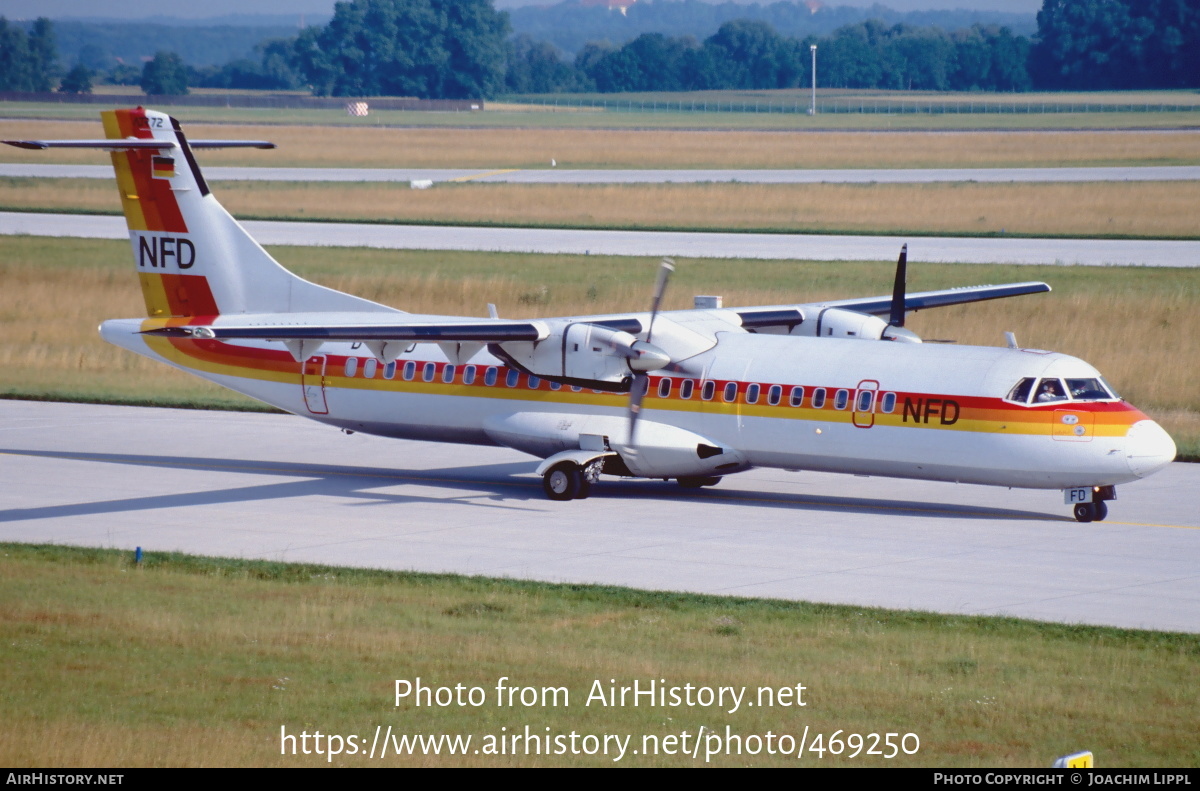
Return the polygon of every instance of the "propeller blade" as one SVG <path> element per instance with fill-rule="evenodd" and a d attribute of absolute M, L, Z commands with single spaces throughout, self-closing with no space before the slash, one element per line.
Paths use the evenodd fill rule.
<path fill-rule="evenodd" d="M 907 243 L 902 246 L 897 265 L 890 311 L 889 324 L 896 327 L 903 327 L 905 322 L 905 298 L 907 255 Z"/>
<path fill-rule="evenodd" d="M 630 391 L 629 411 L 629 445 L 634 447 L 637 421 L 640 415 L 642 402 L 648 390 L 650 379 L 645 370 L 636 370 L 640 366 L 649 365 L 653 359 L 655 368 L 662 367 L 670 362 L 669 357 L 655 347 L 649 345 L 654 323 L 671 274 L 675 271 L 674 260 L 664 257 L 660 266 L 653 296 L 650 317 L 646 332 L 646 341 L 638 356 L 644 355 L 648 358 L 637 365 L 631 362 L 630 367 L 635 370 L 634 376 Z M 655 354 L 666 358 L 665 362 L 654 359 Z"/>
<path fill-rule="evenodd" d="M 649 374 L 639 373 L 634 376 L 630 391 L 629 414 L 629 445 L 634 447 L 637 421 L 640 415 L 642 401 L 648 389 L 649 381 Z"/>
<path fill-rule="evenodd" d="M 651 313 L 649 323 L 647 330 L 646 341 L 650 341 L 654 322 L 664 293 L 671 274 L 675 271 L 674 261 L 669 258 L 663 258 L 659 270 L 651 307 Z"/>

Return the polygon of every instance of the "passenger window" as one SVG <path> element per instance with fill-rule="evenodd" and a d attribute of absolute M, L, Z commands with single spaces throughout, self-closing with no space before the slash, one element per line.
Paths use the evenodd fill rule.
<path fill-rule="evenodd" d="M 390 380 L 394 378 L 398 364 L 393 360 L 384 367 L 384 379 Z"/>
<path fill-rule="evenodd" d="M 772 406 L 778 405 L 781 399 L 782 393 L 782 387 L 779 385 L 772 385 L 768 390 L 768 404 Z"/>
<path fill-rule="evenodd" d="M 431 382 L 434 380 L 436 373 L 436 363 L 429 362 L 424 365 L 423 374 L 423 381 L 427 382 Z"/>
<path fill-rule="evenodd" d="M 748 385 L 746 392 L 746 404 L 755 404 L 758 400 L 760 392 L 760 385 L 756 383 Z"/>
<path fill-rule="evenodd" d="M 469 365 L 464 368 L 463 375 L 463 384 L 468 385 L 472 385 L 475 380 L 476 372 L 476 367 L 472 365 Z"/>
<path fill-rule="evenodd" d="M 658 388 L 658 397 L 665 399 L 670 397 L 672 386 L 672 379 L 665 377 L 660 380 Z"/>
<path fill-rule="evenodd" d="M 1028 377 L 1019 381 L 1012 389 L 1007 396 L 1006 400 L 1012 401 L 1023 404 L 1028 403 L 1034 384 L 1036 378 Z"/>
<path fill-rule="evenodd" d="M 834 407 L 838 410 L 844 410 L 848 404 L 849 398 L 849 394 L 847 390 L 843 389 L 836 390 Z"/>
<path fill-rule="evenodd" d="M 874 395 L 874 391 L 866 390 L 861 390 L 858 395 L 856 411 L 863 412 L 870 412 L 873 405 Z"/>
<path fill-rule="evenodd" d="M 715 382 L 711 380 L 703 382 L 701 396 L 703 400 L 707 401 L 713 399 L 715 392 Z"/>
<path fill-rule="evenodd" d="M 823 387 L 814 389 L 811 401 L 811 407 L 818 409 L 823 408 L 826 400 L 826 391 Z"/>
<path fill-rule="evenodd" d="M 549 383 L 550 390 L 554 391 L 561 390 L 562 384 L 558 382 L 553 381 Z"/>
<path fill-rule="evenodd" d="M 680 399 L 690 399 L 693 394 L 694 388 L 694 380 L 686 379 L 681 383 L 680 392 Z"/>
<path fill-rule="evenodd" d="M 374 377 L 377 371 L 378 361 L 374 358 L 368 358 L 364 363 L 363 374 L 364 378 L 370 379 Z"/>
<path fill-rule="evenodd" d="M 1036 394 L 1034 398 L 1034 403 L 1049 403 L 1065 401 L 1067 397 L 1061 381 L 1056 378 L 1045 378 L 1040 381 L 1036 390 Z"/>
<path fill-rule="evenodd" d="M 894 412 L 897 401 L 897 395 L 893 392 L 889 392 L 884 395 L 882 402 L 882 412 L 889 414 Z"/>
<path fill-rule="evenodd" d="M 443 370 L 442 381 L 447 384 L 453 383 L 456 373 L 456 367 L 453 365 L 446 365 Z"/>
<path fill-rule="evenodd" d="M 799 386 L 791 388 L 790 400 L 789 402 L 792 407 L 799 407 L 802 405 L 804 398 L 804 388 Z"/>
<path fill-rule="evenodd" d="M 345 360 L 344 373 L 347 378 L 351 378 L 354 377 L 357 371 L 358 363 L 358 358 L 354 357 L 350 357 Z"/>
<path fill-rule="evenodd" d="M 540 378 L 533 376 L 529 376 L 527 380 L 527 385 L 529 389 L 538 389 L 541 381 Z"/>
<path fill-rule="evenodd" d="M 723 397 L 726 402 L 732 402 L 736 400 L 738 392 L 738 386 L 736 382 L 729 382 L 725 385 Z"/>
<path fill-rule="evenodd" d="M 509 369 L 506 376 L 506 386 L 510 388 L 516 387 L 519 381 L 520 373 L 517 369 Z"/>
<path fill-rule="evenodd" d="M 496 384 L 498 377 L 497 367 L 488 367 L 485 373 L 484 382 L 486 386 L 490 387 Z"/>
<path fill-rule="evenodd" d="M 414 361 L 409 361 L 405 363 L 403 370 L 403 379 L 407 381 L 411 380 L 415 377 L 416 365 Z"/>

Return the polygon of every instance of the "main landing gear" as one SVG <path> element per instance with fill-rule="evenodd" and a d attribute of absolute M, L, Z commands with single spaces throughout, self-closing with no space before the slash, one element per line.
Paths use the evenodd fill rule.
<path fill-rule="evenodd" d="M 562 501 L 587 498 L 590 494 L 592 485 L 597 482 L 604 465 L 604 459 L 597 459 L 582 466 L 573 461 L 565 460 L 551 466 L 543 473 L 543 488 L 546 495 L 551 500 Z M 677 478 L 678 483 L 682 488 L 693 489 L 716 485 L 721 481 L 721 476 L 704 476 L 688 477 Z"/>
<path fill-rule="evenodd" d="M 549 468 L 543 475 L 543 489 L 549 499 L 561 501 L 587 498 L 590 494 L 592 484 L 597 481 L 603 464 L 600 459 L 581 467 L 573 461 L 563 461 Z"/>

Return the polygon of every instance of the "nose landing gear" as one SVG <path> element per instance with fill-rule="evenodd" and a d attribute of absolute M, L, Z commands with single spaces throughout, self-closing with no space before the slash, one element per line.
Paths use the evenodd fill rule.
<path fill-rule="evenodd" d="M 1108 509 L 1106 501 L 1116 499 L 1116 491 L 1114 486 L 1093 486 L 1065 490 L 1065 498 L 1068 504 L 1073 504 L 1073 514 L 1075 519 L 1083 524 L 1094 521 L 1102 521 L 1108 516 Z"/>
<path fill-rule="evenodd" d="M 1074 516 L 1077 521 L 1084 523 L 1095 521 L 1102 521 L 1108 516 L 1108 509 L 1104 500 L 1092 503 L 1079 503 L 1074 506 Z"/>

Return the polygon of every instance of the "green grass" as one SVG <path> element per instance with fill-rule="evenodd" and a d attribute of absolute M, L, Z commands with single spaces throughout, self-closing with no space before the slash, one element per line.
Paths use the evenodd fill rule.
<path fill-rule="evenodd" d="M 711 596 L 148 553 L 139 567 L 127 551 L 0 543 L 0 743 L 9 766 L 320 766 L 326 756 L 280 756 L 280 730 L 369 735 L 377 725 L 409 733 L 483 735 L 518 730 L 663 736 L 705 730 L 749 734 L 911 732 L 920 736 L 920 752 L 888 761 L 881 758 L 736 756 L 714 759 L 716 765 L 1012 767 L 1048 765 L 1057 755 L 1088 748 L 1107 766 L 1195 766 L 1200 756 L 1194 736 L 1200 705 L 1193 688 L 1200 652 L 1200 636 Z M 583 705 L 594 681 L 614 680 L 757 688 L 804 685 L 806 707 L 744 707 L 733 714 L 712 708 Z M 611 758 L 470 755 L 465 758 L 335 758 L 339 765 L 613 765 Z M 395 705 L 395 680 L 420 678 L 429 686 L 479 686 L 488 697 L 480 707 Z M 496 707 L 493 689 L 503 675 L 514 685 L 566 687 L 571 698 L 567 707 Z M 629 755 L 623 765 L 696 765 L 702 759 Z"/>

